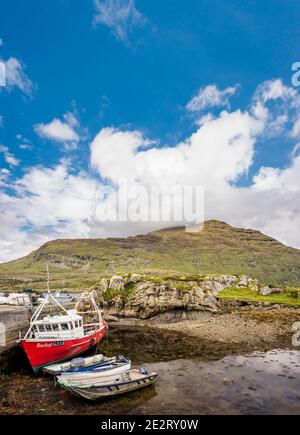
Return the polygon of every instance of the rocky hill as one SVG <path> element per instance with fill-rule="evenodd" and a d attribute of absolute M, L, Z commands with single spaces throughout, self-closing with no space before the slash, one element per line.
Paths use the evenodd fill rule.
<path fill-rule="evenodd" d="M 0 265 L 0 289 L 5 290 L 12 289 L 19 290 L 24 287 L 43 290 L 45 278 L 45 264 L 49 262 L 53 289 L 73 289 L 88 288 L 96 283 L 101 276 L 110 276 L 114 274 L 131 272 L 157 274 L 195 274 L 246 275 L 259 279 L 261 283 L 279 285 L 300 285 L 300 250 L 288 247 L 258 231 L 236 228 L 220 221 L 208 221 L 201 232 L 188 233 L 182 228 L 171 228 L 133 237 L 123 238 L 58 240 L 47 243 L 24 258 Z"/>

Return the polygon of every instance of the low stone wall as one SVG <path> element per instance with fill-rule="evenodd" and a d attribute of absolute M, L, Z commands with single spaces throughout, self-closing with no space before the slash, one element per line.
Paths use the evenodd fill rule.
<path fill-rule="evenodd" d="M 25 331 L 29 326 L 29 316 L 28 311 L 26 307 L 0 306 L 0 356 L 5 353 L 12 348 L 16 346 L 16 341 L 19 337 L 19 331 Z"/>

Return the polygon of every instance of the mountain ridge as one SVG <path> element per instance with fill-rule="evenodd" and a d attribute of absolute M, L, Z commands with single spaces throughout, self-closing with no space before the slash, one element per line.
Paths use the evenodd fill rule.
<path fill-rule="evenodd" d="M 125 238 L 61 239 L 50 241 L 23 258 L 0 264 L 0 289 L 5 289 L 9 284 L 19 291 L 25 284 L 37 289 L 45 278 L 45 263 L 49 263 L 53 282 L 56 288 L 86 288 L 101 276 L 117 273 L 138 272 L 160 274 L 166 273 L 179 274 L 245 274 L 269 284 L 300 285 L 300 250 L 285 245 L 273 238 L 253 229 L 236 228 L 222 221 L 210 220 L 205 223 L 201 232 L 186 232 L 184 227 L 165 228 L 148 233 Z"/>

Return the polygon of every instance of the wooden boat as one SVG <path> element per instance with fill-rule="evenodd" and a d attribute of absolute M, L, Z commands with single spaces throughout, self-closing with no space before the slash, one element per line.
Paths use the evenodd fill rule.
<path fill-rule="evenodd" d="M 75 309 L 67 310 L 60 304 L 50 292 L 49 287 L 49 272 L 47 284 L 48 294 L 34 313 L 30 321 L 30 326 L 24 337 L 19 340 L 20 345 L 26 354 L 31 365 L 35 373 L 45 366 L 50 365 L 56 362 L 62 362 L 79 355 L 97 345 L 103 338 L 108 327 L 107 323 L 103 319 L 100 311 L 94 299 L 92 292 L 88 293 L 83 293 L 76 304 Z M 41 318 L 44 309 L 48 302 L 51 302 L 58 307 L 63 314 L 48 316 Z M 79 312 L 82 305 L 89 307 L 89 311 Z M 89 319 L 93 318 L 92 323 Z"/>
<path fill-rule="evenodd" d="M 131 392 L 154 384 L 158 375 L 155 373 L 149 373 L 143 368 L 139 370 L 134 369 L 121 374 L 117 376 L 109 376 L 100 381 L 89 384 L 82 385 L 58 380 L 58 383 L 74 395 L 92 401 L 94 401 L 112 397 Z"/>
<path fill-rule="evenodd" d="M 91 384 L 97 382 L 107 379 L 109 377 L 118 375 L 122 373 L 127 372 L 131 369 L 131 361 L 123 359 L 125 361 L 116 361 L 109 364 L 99 365 L 89 367 L 79 368 L 77 370 L 64 372 L 60 375 L 59 375 L 57 379 L 62 382 L 75 383 L 82 386 L 87 384 Z"/>

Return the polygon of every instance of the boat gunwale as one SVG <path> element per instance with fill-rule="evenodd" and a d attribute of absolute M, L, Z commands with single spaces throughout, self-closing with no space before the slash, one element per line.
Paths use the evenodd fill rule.
<path fill-rule="evenodd" d="M 46 339 L 27 339 L 23 338 L 16 341 L 19 343 L 26 342 L 30 343 L 49 342 L 53 343 L 54 342 L 64 342 L 82 340 L 80 339 L 88 338 L 93 335 L 103 330 L 104 329 L 106 329 L 106 325 L 104 323 L 104 325 L 100 327 L 97 329 L 91 331 L 91 333 L 86 334 L 81 337 L 77 338 L 52 338 L 50 337 Z"/>
<path fill-rule="evenodd" d="M 159 374 L 154 372 L 149 375 L 139 379 L 131 380 L 118 383 L 99 385 L 92 384 L 84 386 L 81 386 L 67 382 L 62 381 L 58 380 L 57 382 L 62 386 L 68 388 L 77 388 L 83 390 L 93 389 L 100 388 L 106 388 L 120 386 L 133 383 L 136 382 L 145 380 L 149 380 L 153 382 L 157 377 L 158 375 Z"/>
<path fill-rule="evenodd" d="M 52 374 L 50 375 L 60 376 L 62 373 L 67 372 L 72 369 L 67 369 L 65 370 L 61 369 L 57 371 L 54 370 L 56 369 L 51 369 L 51 366 L 57 366 L 68 363 L 72 362 L 70 361 L 67 359 L 68 360 L 63 360 L 59 362 L 45 366 L 44 368 L 45 373 Z M 85 366 L 83 366 L 87 368 L 92 366 L 93 364 Z M 92 357 L 85 357 L 88 358 L 94 358 Z M 110 358 L 112 359 L 116 358 L 114 357 Z M 85 353 L 85 352 L 86 351 L 82 352 Z M 110 362 L 111 361 L 107 362 L 110 363 Z M 61 363 L 63 364 L 60 364 Z"/>

